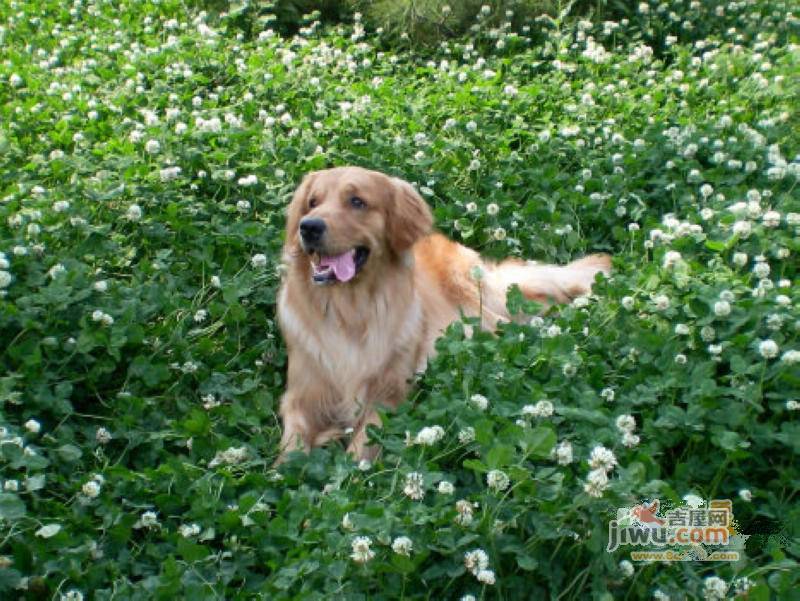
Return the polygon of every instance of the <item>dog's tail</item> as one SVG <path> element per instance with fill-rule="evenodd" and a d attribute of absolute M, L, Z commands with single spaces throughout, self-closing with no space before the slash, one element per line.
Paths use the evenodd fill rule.
<path fill-rule="evenodd" d="M 577 297 L 588 294 L 598 273 L 609 274 L 611 266 L 611 257 L 604 254 L 597 254 L 587 256 L 562 266 L 510 259 L 497 264 L 484 263 L 484 274 L 481 287 L 481 300 L 483 305 L 485 326 L 494 327 L 498 320 L 508 320 L 512 318 L 506 308 L 506 292 L 510 286 L 517 285 L 524 296 L 529 299 L 544 304 L 561 303 L 568 302 Z"/>

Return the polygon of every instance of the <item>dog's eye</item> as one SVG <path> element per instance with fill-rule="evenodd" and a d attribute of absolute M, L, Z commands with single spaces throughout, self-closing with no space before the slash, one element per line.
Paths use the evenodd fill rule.
<path fill-rule="evenodd" d="M 362 199 L 356 196 L 350 198 L 350 202 L 351 206 L 357 209 L 363 209 L 367 206 L 366 202 Z"/>
<path fill-rule="evenodd" d="M 308 203 L 309 208 L 314 208 L 317 206 L 317 202 L 316 198 L 311 198 Z"/>

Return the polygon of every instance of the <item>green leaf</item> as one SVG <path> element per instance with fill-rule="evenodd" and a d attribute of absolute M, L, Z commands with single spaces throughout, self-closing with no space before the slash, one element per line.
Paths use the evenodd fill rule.
<path fill-rule="evenodd" d="M 56 453 L 60 459 L 68 463 L 73 463 L 79 460 L 83 454 L 80 448 L 73 444 L 64 444 L 56 449 Z"/>
<path fill-rule="evenodd" d="M 535 428 L 523 430 L 523 450 L 530 453 L 535 456 L 544 458 L 549 457 L 550 453 L 557 442 L 557 435 L 551 428 L 543 426 Z"/>
<path fill-rule="evenodd" d="M 504 467 L 513 461 L 514 453 L 514 448 L 508 445 L 499 444 L 493 447 L 486 455 L 486 463 L 490 469 L 494 469 Z"/>
<path fill-rule="evenodd" d="M 26 515 L 26 508 L 25 504 L 17 495 L 9 493 L 0 493 L 0 518 L 2 518 L 10 521 L 18 519 Z"/>

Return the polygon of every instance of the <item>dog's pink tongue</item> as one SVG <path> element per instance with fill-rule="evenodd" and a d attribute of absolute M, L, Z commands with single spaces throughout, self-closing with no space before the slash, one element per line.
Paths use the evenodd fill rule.
<path fill-rule="evenodd" d="M 320 258 L 320 267 L 324 268 L 329 267 L 332 269 L 337 279 L 342 282 L 346 282 L 350 280 L 354 277 L 356 272 L 355 257 L 355 250 L 353 249 L 337 256 L 325 256 Z"/>

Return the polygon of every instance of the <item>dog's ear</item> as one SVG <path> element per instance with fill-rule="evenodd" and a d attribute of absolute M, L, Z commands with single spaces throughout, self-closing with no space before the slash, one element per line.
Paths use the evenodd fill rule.
<path fill-rule="evenodd" d="M 433 225 L 433 217 L 427 204 L 409 183 L 398 178 L 390 178 L 393 188 L 393 204 L 388 220 L 388 240 L 392 249 L 398 254 L 408 250 L 420 238 L 430 233 Z"/>
<path fill-rule="evenodd" d="M 285 242 L 287 246 L 292 246 L 297 242 L 299 222 L 303 215 L 307 204 L 307 199 L 310 186 L 316 176 L 316 172 L 311 172 L 305 176 L 301 183 L 296 190 L 290 203 L 287 209 L 286 229 Z"/>

